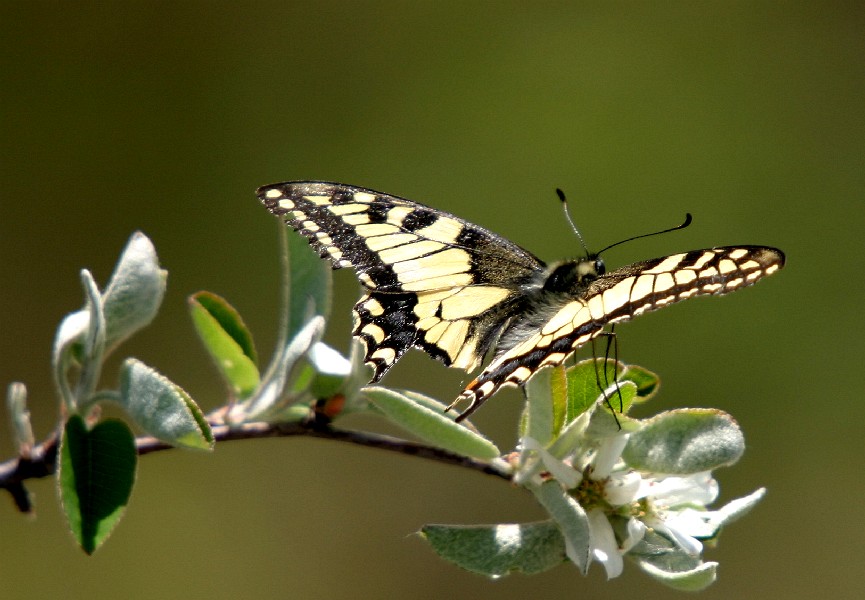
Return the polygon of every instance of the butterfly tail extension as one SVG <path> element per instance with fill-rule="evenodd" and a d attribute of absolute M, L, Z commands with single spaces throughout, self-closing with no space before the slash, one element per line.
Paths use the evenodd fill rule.
<path fill-rule="evenodd" d="M 461 393 L 445 410 L 446 412 L 455 408 L 458 405 L 468 401 L 468 405 L 455 419 L 456 422 L 460 422 L 466 419 L 481 407 L 491 396 L 495 394 L 504 383 L 498 383 L 490 379 L 478 377 L 467 386 Z"/>

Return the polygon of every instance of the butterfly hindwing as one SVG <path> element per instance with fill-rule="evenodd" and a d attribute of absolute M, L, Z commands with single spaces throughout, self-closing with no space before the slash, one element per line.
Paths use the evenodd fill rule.
<path fill-rule="evenodd" d="M 375 382 L 413 345 L 447 364 L 469 370 L 475 368 L 493 343 L 509 315 L 522 301 L 521 287 L 539 276 L 545 265 L 532 254 L 505 239 L 457 217 L 408 200 L 362 188 L 327 182 L 290 182 L 261 187 L 257 193 L 266 207 L 308 238 L 312 246 L 336 268 L 352 266 L 366 292 L 354 308 L 354 334 L 366 343 L 366 362 L 375 369 Z"/>
<path fill-rule="evenodd" d="M 542 367 L 560 364 L 578 348 L 603 332 L 604 327 L 694 296 L 725 294 L 750 285 L 784 266 L 783 252 L 764 246 L 738 246 L 698 250 L 635 263 L 606 274 L 597 256 L 547 265 L 523 248 L 489 231 L 450 214 L 405 199 L 354 186 L 329 182 L 301 181 L 267 185 L 257 191 L 266 208 L 309 239 L 311 246 L 335 268 L 353 267 L 365 292 L 354 308 L 354 334 L 366 344 L 366 362 L 374 368 L 375 382 L 412 346 L 449 365 L 471 371 L 492 351 L 492 360 L 456 399 L 470 404 L 457 420 L 467 417 L 504 385 L 521 385 Z"/>

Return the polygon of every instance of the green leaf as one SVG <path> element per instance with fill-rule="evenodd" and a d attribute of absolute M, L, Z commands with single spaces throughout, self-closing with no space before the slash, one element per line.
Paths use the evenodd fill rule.
<path fill-rule="evenodd" d="M 590 414 L 584 413 L 564 427 L 554 441 L 549 445 L 548 450 L 550 454 L 557 458 L 562 459 L 578 450 L 585 442 L 585 434 L 590 422 Z"/>
<path fill-rule="evenodd" d="M 507 575 L 512 572 L 531 574 L 543 572 L 561 564 L 565 559 L 564 541 L 557 525 L 549 521 L 536 523 L 463 526 L 459 525 L 425 525 L 419 534 L 425 538 L 439 556 L 469 571 L 494 578 Z"/>
<path fill-rule="evenodd" d="M 200 409 L 184 390 L 150 367 L 134 358 L 128 358 L 121 367 L 120 402 L 138 426 L 151 435 L 172 445 L 198 449 L 211 449 L 214 442 L 212 432 Z"/>
<path fill-rule="evenodd" d="M 625 365 L 612 360 L 606 360 L 606 375 L 601 367 L 603 360 L 589 359 L 581 362 L 567 369 L 568 408 L 566 422 L 570 423 L 582 413 L 592 408 L 604 391 L 598 384 L 599 378 L 602 383 L 609 382 L 610 387 L 616 380 L 616 374 L 620 376 L 625 370 Z M 609 402 L 625 416 L 630 406 L 623 397 L 622 407 L 618 406 L 619 396 L 613 387 L 613 394 Z"/>
<path fill-rule="evenodd" d="M 80 415 L 73 415 L 67 422 L 62 436 L 58 477 L 62 502 L 69 526 L 78 543 L 87 554 L 91 554 L 103 544 L 124 513 L 135 479 L 137 456 L 134 436 L 126 424 L 118 420 L 105 420 L 89 430 Z"/>
<path fill-rule="evenodd" d="M 33 433 L 30 415 L 27 405 L 27 390 L 25 384 L 18 382 L 11 382 L 7 389 L 7 406 L 15 439 L 16 447 L 19 456 L 28 457 L 35 443 L 35 438 Z"/>
<path fill-rule="evenodd" d="M 569 423 L 593 406 L 601 391 L 597 385 L 594 367 L 594 361 L 582 361 L 566 370 L 568 407 L 566 421 Z"/>
<path fill-rule="evenodd" d="M 327 318 L 330 314 L 332 283 L 330 268 L 309 245 L 307 239 L 298 234 L 286 233 L 286 228 L 280 223 L 279 230 L 281 235 L 287 235 L 287 263 L 284 267 L 287 271 L 285 284 L 288 289 L 288 331 L 287 339 L 291 339 L 302 329 L 312 316 L 308 314 L 307 308 L 310 298 L 314 304 L 313 314 Z"/>
<path fill-rule="evenodd" d="M 676 590 L 694 592 L 702 590 L 714 583 L 717 577 L 717 562 L 701 562 L 696 566 L 690 569 L 681 571 L 667 570 L 658 567 L 651 561 L 643 559 L 636 559 L 637 563 L 641 569 L 656 580 Z"/>
<path fill-rule="evenodd" d="M 538 500 L 558 526 L 565 541 L 566 556 L 578 567 L 583 574 L 587 572 L 590 560 L 590 539 L 589 522 L 586 512 L 575 499 L 566 492 L 557 481 L 548 481 L 538 486 L 534 486 L 530 488 Z"/>
<path fill-rule="evenodd" d="M 554 436 L 558 436 L 567 423 L 568 399 L 568 386 L 566 369 L 562 364 L 553 368 L 550 376 L 550 380 L 553 408 L 553 432 Z"/>
<path fill-rule="evenodd" d="M 100 377 L 103 361 L 106 355 L 106 320 L 103 308 L 103 298 L 91 274 L 86 269 L 81 272 L 82 283 L 87 299 L 87 328 L 80 340 L 80 348 L 76 344 L 72 346 L 72 351 L 79 350 L 79 359 L 81 367 L 77 384 L 74 392 L 77 403 L 85 402 L 94 391 Z"/>
<path fill-rule="evenodd" d="M 638 430 L 640 426 L 639 422 L 618 411 L 619 400 L 621 396 L 621 405 L 625 407 L 625 414 L 631 406 L 636 395 L 636 387 L 634 383 L 629 381 L 622 381 L 617 384 L 617 388 L 610 388 L 606 391 L 610 394 L 608 401 L 612 404 L 612 408 L 604 401 L 600 395 L 596 401 L 596 408 L 590 413 L 590 421 L 585 433 L 587 437 L 598 439 L 618 435 L 623 432 L 630 432 Z"/>
<path fill-rule="evenodd" d="M 166 286 L 167 272 L 160 268 L 155 249 L 151 241 L 142 232 L 136 232 L 130 238 L 105 289 L 103 308 L 107 325 L 106 338 L 106 355 L 132 334 L 150 323 L 156 315 L 164 297 Z"/>
<path fill-rule="evenodd" d="M 353 336 L 351 343 L 351 348 L 349 359 L 351 366 L 351 374 L 344 384 L 343 393 L 346 398 L 346 410 L 348 411 L 365 408 L 369 404 L 362 396 L 360 390 L 367 385 L 372 378 L 374 369 L 365 363 L 365 357 L 366 349 L 365 344 Z M 408 391 L 407 395 L 412 396 Z"/>
<path fill-rule="evenodd" d="M 450 411 L 445 412 L 446 405 L 435 399 L 418 392 L 410 390 L 396 390 L 401 394 L 405 396 L 414 402 L 452 421 L 458 416 L 458 412 Z M 468 427 L 474 431 L 477 431 L 470 421 L 466 420 L 462 422 L 462 427 Z"/>
<path fill-rule="evenodd" d="M 239 314 L 229 303 L 222 298 L 209 292 L 198 292 L 188 299 L 191 315 L 197 332 L 217 367 L 237 397 L 242 399 L 248 397 L 259 385 L 260 377 L 257 365 L 257 356 L 251 335 Z"/>
<path fill-rule="evenodd" d="M 643 402 L 653 397 L 657 392 L 660 386 L 660 379 L 654 372 L 637 365 L 627 365 L 624 371 L 620 376 L 620 380 L 633 382 L 637 388 L 637 396 L 634 402 Z"/>
<path fill-rule="evenodd" d="M 672 588 L 684 591 L 700 591 L 715 581 L 717 564 L 712 562 L 704 563 L 701 558 L 687 553 L 676 543 L 667 537 L 651 529 L 646 531 L 642 539 L 628 552 L 628 556 L 644 571 L 658 581 Z M 626 527 L 624 519 L 619 519 L 615 525 L 620 531 Z"/>
<path fill-rule="evenodd" d="M 758 503 L 762 500 L 766 493 L 766 488 L 759 488 L 747 496 L 735 499 L 729 502 L 717 511 L 718 515 L 718 526 L 722 527 L 737 520 L 749 512 Z"/>
<path fill-rule="evenodd" d="M 765 495 L 765 488 L 760 488 L 748 496 L 731 501 L 719 509 L 714 511 L 697 509 L 689 507 L 682 508 L 679 516 L 688 520 L 688 534 L 706 543 L 714 541 L 718 536 L 722 528 L 740 518 L 751 510 Z"/>
<path fill-rule="evenodd" d="M 641 429 L 631 434 L 622 456 L 628 465 L 638 470 L 671 474 L 690 474 L 710 470 L 735 463 L 744 452 L 745 447 L 742 432 L 733 418 L 722 411 L 711 409 L 681 409 L 662 413 L 646 421 Z"/>
<path fill-rule="evenodd" d="M 190 305 L 197 305 L 204 309 L 213 319 L 217 321 L 222 330 L 234 341 L 248 359 L 257 365 L 258 359 L 252 335 L 239 313 L 227 300 L 211 292 L 202 291 L 192 295 L 189 299 Z"/>
<path fill-rule="evenodd" d="M 76 398 L 71 388 L 68 376 L 70 370 L 74 364 L 79 364 L 82 357 L 81 342 L 86 334 L 90 321 L 89 311 L 81 310 L 69 314 L 64 317 L 57 329 L 52 349 L 52 373 L 56 386 L 65 405 L 70 412 L 74 412 L 77 408 Z"/>
<path fill-rule="evenodd" d="M 524 415 L 521 437 L 530 437 L 545 447 L 553 438 L 555 426 L 555 403 L 553 393 L 553 380 L 554 374 L 562 370 L 558 367 L 553 368 L 544 368 L 535 373 L 527 383 L 525 387 L 527 402 Z"/>
<path fill-rule="evenodd" d="M 455 423 L 452 416 L 443 412 L 445 408 L 443 404 L 438 404 L 439 410 L 430 408 L 418 402 L 402 392 L 377 386 L 363 388 L 362 393 L 392 422 L 422 439 L 444 449 L 463 455 L 490 461 L 500 456 L 500 451 L 490 440 L 462 425 Z M 416 398 L 419 394 L 415 392 L 411 395 Z"/>
<path fill-rule="evenodd" d="M 311 346 L 320 340 L 330 311 L 332 284 L 331 272 L 326 262 L 316 255 L 303 236 L 288 232 L 281 224 L 277 229 L 280 244 L 282 282 L 281 299 L 281 317 L 277 334 L 276 350 L 263 376 L 257 392 L 244 408 L 243 420 L 278 417 L 287 410 L 289 419 L 295 419 L 297 411 L 291 405 L 312 397 L 306 392 L 312 385 L 317 371 L 306 361 L 300 361 Z"/>
<path fill-rule="evenodd" d="M 81 275 L 87 299 L 87 307 L 66 316 L 58 328 L 53 346 L 52 363 L 55 382 L 65 403 L 71 412 L 75 412 L 78 402 L 86 402 L 95 389 L 104 358 L 120 343 L 139 329 L 150 323 L 156 314 L 164 296 L 167 273 L 159 268 L 155 250 L 149 239 L 139 232 L 132 235 L 117 264 L 105 292 L 100 293 L 90 273 L 83 269 Z M 77 364 L 82 370 L 75 391 L 71 389 L 68 379 L 69 370 Z"/>

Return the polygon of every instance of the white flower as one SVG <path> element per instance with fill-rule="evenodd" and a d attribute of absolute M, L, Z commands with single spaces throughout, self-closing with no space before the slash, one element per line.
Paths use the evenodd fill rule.
<path fill-rule="evenodd" d="M 647 500 L 652 510 L 644 520 L 648 526 L 675 542 L 682 550 L 692 556 L 699 556 L 703 547 L 698 537 L 709 537 L 715 533 L 720 523 L 710 527 L 706 518 L 712 511 L 697 510 L 693 507 L 704 507 L 715 500 L 718 494 L 718 485 L 709 472 L 702 472 L 684 476 L 650 476 L 643 478 L 637 498 Z"/>
<path fill-rule="evenodd" d="M 570 551 L 568 555 L 584 572 L 591 560 L 600 561 L 609 579 L 617 577 L 623 572 L 623 556 L 636 548 L 650 530 L 668 540 L 671 548 L 696 560 L 695 572 L 701 568 L 702 539 L 713 537 L 724 524 L 747 512 L 762 496 L 763 489 L 716 511 L 709 511 L 704 508 L 718 498 L 719 486 L 709 471 L 683 475 L 669 475 L 642 471 L 629 467 L 621 457 L 628 442 L 629 434 L 621 433 L 600 439 L 587 439 L 582 435 L 572 438 L 570 449 L 560 445 L 547 447 L 528 437 L 521 440 L 522 462 L 515 477 L 518 482 L 539 486 L 553 479 L 561 485 L 561 507 L 571 502 L 576 510 L 564 512 L 571 516 L 568 525 L 573 525 L 574 513 L 582 514 L 584 537 L 564 537 Z M 641 566 L 645 567 L 638 553 L 635 557 Z"/>
<path fill-rule="evenodd" d="M 523 439 L 523 448 L 535 452 L 546 470 L 567 489 L 574 490 L 581 482 L 573 476 L 583 470 L 594 485 L 601 484 L 603 501 L 608 505 L 585 506 L 589 530 L 589 548 L 591 558 L 601 563 L 610 579 L 619 576 L 623 569 L 623 555 L 641 541 L 649 528 L 669 539 L 689 555 L 698 557 L 702 550 L 702 544 L 698 538 L 712 537 L 726 517 L 726 513 L 700 510 L 718 497 L 718 484 L 707 471 L 684 476 L 672 476 L 640 472 L 628 467 L 620 457 L 629 439 L 626 433 L 605 438 L 595 447 L 574 460 L 577 471 L 568 462 L 554 458 L 535 440 Z M 611 514 L 627 519 L 625 539 L 617 540 L 610 518 Z"/>
<path fill-rule="evenodd" d="M 605 439 L 589 457 L 588 463 L 590 478 L 594 481 L 603 482 L 603 499 L 614 509 L 628 506 L 634 503 L 643 485 L 642 479 L 639 473 L 626 467 L 620 456 L 627 443 L 628 434 L 620 434 Z M 602 564 L 606 570 L 608 579 L 617 577 L 623 572 L 623 555 L 642 539 L 647 529 L 645 525 L 634 517 L 628 518 L 626 539 L 617 541 L 606 510 L 600 507 L 588 510 L 591 557 Z"/>

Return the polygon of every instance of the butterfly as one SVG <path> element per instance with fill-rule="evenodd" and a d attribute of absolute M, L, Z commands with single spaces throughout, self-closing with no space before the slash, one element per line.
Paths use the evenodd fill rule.
<path fill-rule="evenodd" d="M 465 402 L 470 403 L 456 420 L 467 418 L 504 385 L 522 385 L 543 367 L 560 364 L 576 350 L 605 331 L 605 327 L 694 296 L 725 294 L 746 287 L 784 267 L 785 255 L 772 247 L 745 245 L 695 250 L 631 264 L 607 273 L 598 254 L 548 264 L 511 241 L 449 213 L 402 198 L 351 185 L 318 181 L 293 181 L 262 186 L 256 194 L 268 210 L 306 237 L 313 248 L 335 268 L 353 267 L 364 292 L 353 311 L 353 335 L 365 343 L 365 362 L 375 370 L 371 382 L 378 382 L 409 348 L 416 347 L 449 366 L 473 372 L 489 353 L 492 359 L 450 406 Z"/>

